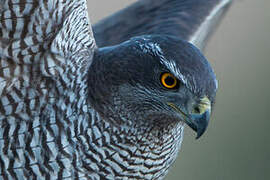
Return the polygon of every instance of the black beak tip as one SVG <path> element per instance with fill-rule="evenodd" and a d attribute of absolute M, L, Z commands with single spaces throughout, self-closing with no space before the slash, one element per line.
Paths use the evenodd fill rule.
<path fill-rule="evenodd" d="M 197 139 L 198 139 L 203 135 L 207 128 L 209 121 L 210 117 L 210 113 L 211 112 L 207 111 L 203 114 L 199 115 L 198 114 L 194 115 L 191 116 L 192 120 L 192 122 L 187 124 L 193 129 L 193 130 L 197 132 L 196 140 Z"/>
<path fill-rule="evenodd" d="M 198 129 L 197 132 L 196 140 L 200 138 L 204 133 L 206 130 L 206 128 L 202 129 Z"/>

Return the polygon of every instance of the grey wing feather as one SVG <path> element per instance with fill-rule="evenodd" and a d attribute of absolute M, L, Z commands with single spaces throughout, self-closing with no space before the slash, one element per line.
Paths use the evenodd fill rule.
<path fill-rule="evenodd" d="M 50 0 L 46 1 L 39 0 L 35 1 L 29 0 L 1 0 L 0 11 L 1 18 L 0 27 L 0 57 L 5 58 L 11 58 L 13 62 L 31 64 L 34 62 L 42 61 L 39 58 L 35 60 L 34 56 L 39 53 L 45 52 L 58 54 L 66 58 L 83 50 L 92 50 L 95 44 L 90 25 L 88 20 L 85 0 L 71 1 Z"/>
<path fill-rule="evenodd" d="M 50 95 L 55 97 L 55 93 L 49 91 L 55 88 L 54 92 L 59 92 L 57 96 L 61 96 L 62 90 L 56 90 L 56 86 L 65 90 L 80 89 L 73 84 L 82 79 L 86 68 L 91 64 L 93 52 L 96 46 L 87 12 L 86 0 L 67 1 L 57 0 L 0 0 L 0 120 L 8 115 L 19 118 L 18 115 L 26 117 L 25 113 L 36 112 L 42 108 L 42 97 L 45 104 Z M 39 106 L 35 106 L 36 111 L 30 109 L 30 100 L 35 100 Z M 80 86 L 85 85 L 81 82 L 75 85 Z"/>
<path fill-rule="evenodd" d="M 106 18 L 93 27 L 94 35 L 98 46 L 104 46 L 117 44 L 130 38 L 133 36 L 145 34 L 164 34 L 173 35 L 186 40 L 192 43 L 202 50 L 209 36 L 222 17 L 231 1 L 232 0 L 157 0 L 141 0 L 109 17 Z"/>

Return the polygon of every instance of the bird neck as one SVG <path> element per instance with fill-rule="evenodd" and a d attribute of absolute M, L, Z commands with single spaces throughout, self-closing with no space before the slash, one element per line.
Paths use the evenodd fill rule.
<path fill-rule="evenodd" d="M 95 111 L 91 111 L 91 118 L 83 136 L 87 139 L 80 151 L 83 168 L 97 175 L 100 175 L 110 168 L 110 173 L 114 178 L 123 176 L 130 177 L 136 176 L 140 179 L 148 179 L 150 174 L 155 180 L 165 176 L 168 169 L 174 161 L 176 157 L 182 141 L 184 127 L 182 123 L 177 123 L 166 128 L 151 127 L 146 128 L 131 126 L 117 126 L 113 123 L 111 123 L 101 117 L 99 113 Z M 105 163 L 107 166 L 105 170 L 103 166 Z"/>

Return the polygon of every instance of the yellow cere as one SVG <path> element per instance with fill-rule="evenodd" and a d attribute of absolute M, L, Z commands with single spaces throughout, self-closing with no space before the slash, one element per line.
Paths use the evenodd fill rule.
<path fill-rule="evenodd" d="M 209 112 L 211 109 L 211 103 L 208 97 L 206 96 L 204 96 L 200 101 L 198 108 L 199 108 L 200 112 L 200 114 L 202 114 L 208 110 Z"/>

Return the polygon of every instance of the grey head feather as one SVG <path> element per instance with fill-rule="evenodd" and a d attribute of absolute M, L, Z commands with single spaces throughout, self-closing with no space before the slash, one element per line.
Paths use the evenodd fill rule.
<path fill-rule="evenodd" d="M 165 103 L 158 101 L 166 94 L 166 90 L 160 85 L 160 75 L 164 72 L 170 72 L 181 81 L 181 83 L 192 95 L 199 97 L 207 96 L 214 102 L 216 90 L 216 78 L 214 73 L 208 62 L 199 51 L 191 44 L 172 36 L 156 35 L 145 35 L 130 39 L 130 40 L 115 46 L 101 48 L 95 53 L 93 64 L 89 70 L 89 86 L 94 86 L 96 89 L 89 89 L 90 100 L 93 106 L 101 112 L 106 112 L 105 114 L 110 114 L 103 108 L 110 107 L 114 107 L 114 96 L 121 96 L 120 102 L 130 108 L 130 111 L 120 113 L 135 112 L 137 107 L 143 108 L 146 101 L 145 97 L 149 97 L 152 101 L 152 105 L 155 105 L 154 101 L 156 101 L 158 106 Z M 138 108 L 138 113 L 145 112 Z M 133 120 L 137 118 L 138 114 L 132 117 Z M 110 112 L 115 115 L 119 113 Z M 145 118 L 141 118 L 145 123 Z M 134 98 L 128 99 L 129 96 Z M 162 110 L 157 108 L 156 111 Z M 106 83 L 106 88 L 103 87 Z M 116 117 L 120 120 L 122 118 Z"/>

